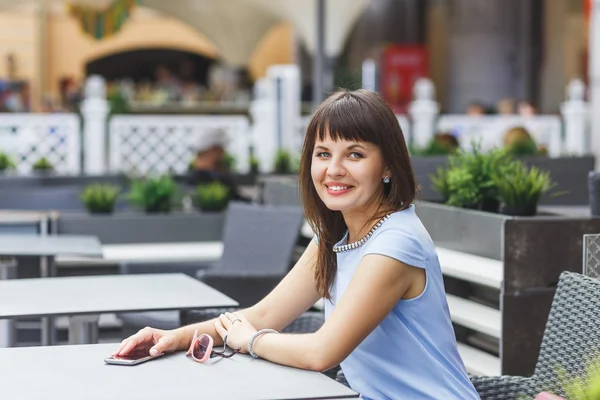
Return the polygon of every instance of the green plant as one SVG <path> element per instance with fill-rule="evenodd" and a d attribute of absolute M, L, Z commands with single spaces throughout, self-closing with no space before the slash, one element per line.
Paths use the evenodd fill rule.
<path fill-rule="evenodd" d="M 3 171 L 16 168 L 16 165 L 9 155 L 0 152 L 0 171 Z"/>
<path fill-rule="evenodd" d="M 253 174 L 258 174 L 259 172 L 260 164 L 258 159 L 253 155 L 251 155 L 249 161 L 250 168 L 250 172 Z"/>
<path fill-rule="evenodd" d="M 33 164 L 32 169 L 38 171 L 50 171 L 54 169 L 54 168 L 53 164 L 47 159 L 48 158 L 42 157 Z"/>
<path fill-rule="evenodd" d="M 469 170 L 462 168 L 458 168 L 449 170 L 446 175 L 446 182 L 448 193 L 446 204 L 464 208 L 479 208 L 483 201 L 483 190 L 489 187 L 489 182 L 478 182 L 474 175 Z"/>
<path fill-rule="evenodd" d="M 506 153 L 514 156 L 529 155 L 537 155 L 541 153 L 535 141 L 530 138 L 526 138 L 528 139 L 513 142 L 505 147 Z"/>
<path fill-rule="evenodd" d="M 293 158 L 290 152 L 286 150 L 281 150 L 281 149 L 277 151 L 275 159 L 274 168 L 275 173 L 288 174 L 294 172 Z"/>
<path fill-rule="evenodd" d="M 409 148 L 411 155 L 420 156 L 429 156 L 446 155 L 450 155 L 456 153 L 456 148 L 444 142 L 439 141 L 434 138 L 429 143 L 425 148 L 419 148 L 412 145 Z"/>
<path fill-rule="evenodd" d="M 193 198 L 194 205 L 201 210 L 211 212 L 217 212 L 222 211 L 226 208 L 229 201 L 229 197 L 230 191 L 229 187 L 218 181 L 215 181 L 210 183 L 198 185 L 196 188 Z"/>
<path fill-rule="evenodd" d="M 441 194 L 444 202 L 446 203 L 448 201 L 450 194 L 450 190 L 448 184 L 448 179 L 447 175 L 448 169 L 441 166 L 437 168 L 437 169 L 435 174 L 430 174 L 429 176 L 432 184 L 432 188 Z"/>
<path fill-rule="evenodd" d="M 166 175 L 158 177 L 150 177 L 140 180 L 133 180 L 131 188 L 128 197 L 132 204 L 141 207 L 148 213 L 165 212 L 170 212 L 178 191 L 175 183 L 170 176 Z"/>
<path fill-rule="evenodd" d="M 231 172 L 235 170 L 236 165 L 236 161 L 235 157 L 231 154 L 229 153 L 225 153 L 223 159 L 223 163 L 227 171 Z"/>
<path fill-rule="evenodd" d="M 566 396 L 564 400 L 600 400 L 600 359 L 595 359 L 588 355 L 585 358 L 585 368 L 575 376 L 569 374 L 563 366 L 556 367 L 556 373 L 559 383 L 560 388 L 546 388 L 552 391 L 560 392 L 564 392 Z"/>
<path fill-rule="evenodd" d="M 551 179 L 549 172 L 540 170 L 534 166 L 528 167 L 522 161 L 515 160 L 500 169 L 493 177 L 493 182 L 497 189 L 498 196 L 501 201 L 506 214 L 523 216 L 536 214 L 536 210 L 541 196 L 553 189 L 556 185 Z"/>
<path fill-rule="evenodd" d="M 447 173 L 447 185 L 449 194 L 447 204 L 459 207 L 470 208 L 477 208 L 488 211 L 496 212 L 499 205 L 497 198 L 497 189 L 493 179 L 495 173 L 509 163 L 511 159 L 504 150 L 494 149 L 486 153 L 482 152 L 479 145 L 473 143 L 471 151 L 460 151 L 449 158 L 449 169 Z"/>
<path fill-rule="evenodd" d="M 101 184 L 92 184 L 85 187 L 83 191 L 81 192 L 80 197 L 85 206 L 86 210 L 91 213 L 112 213 L 117 199 L 120 192 L 120 188 L 116 186 Z"/>

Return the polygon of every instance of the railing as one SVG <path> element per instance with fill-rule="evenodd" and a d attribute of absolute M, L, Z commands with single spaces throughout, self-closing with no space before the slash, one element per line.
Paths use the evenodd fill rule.
<path fill-rule="evenodd" d="M 81 170 L 81 137 L 80 120 L 76 114 L 0 114 L 0 151 L 9 155 L 15 163 L 18 173 L 31 173 L 34 164 L 42 158 L 46 158 L 53 166 L 56 173 L 63 174 L 79 174 Z"/>
<path fill-rule="evenodd" d="M 482 150 L 488 150 L 495 147 L 502 147 L 505 135 L 512 127 L 524 127 L 539 146 L 544 146 L 551 157 L 558 157 L 563 153 L 562 136 L 562 124 L 559 117 L 550 115 L 526 117 L 510 116 L 478 116 L 456 115 L 441 115 L 437 123 L 437 132 L 448 132 L 457 138 L 462 148 L 469 149 L 472 142 L 480 142 Z"/>
<path fill-rule="evenodd" d="M 151 173 L 156 174 L 169 173 L 182 173 L 186 171 L 195 154 L 196 149 L 204 143 L 214 139 L 215 129 L 221 129 L 226 135 L 226 149 L 235 157 L 237 170 L 244 172 L 249 170 L 249 159 L 250 135 L 248 119 L 242 116 L 136 116 L 123 115 L 112 117 L 109 126 L 109 167 L 112 173 L 130 173 L 141 175 Z"/>

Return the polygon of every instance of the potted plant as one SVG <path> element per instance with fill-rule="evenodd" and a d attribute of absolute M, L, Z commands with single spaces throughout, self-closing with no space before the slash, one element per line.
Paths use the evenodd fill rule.
<path fill-rule="evenodd" d="M 226 208 L 229 201 L 230 189 L 221 182 L 215 181 L 210 183 L 198 185 L 192 198 L 195 206 L 201 210 L 207 212 L 221 212 Z"/>
<path fill-rule="evenodd" d="M 448 202 L 450 195 L 450 189 L 448 185 L 448 169 L 441 166 L 437 168 L 437 169 L 435 174 L 430 174 L 429 177 L 432 184 L 432 189 L 440 193 L 442 197 L 444 203 Z"/>
<path fill-rule="evenodd" d="M 446 179 L 447 183 L 447 204 L 459 207 L 478 209 L 485 211 L 497 212 L 499 207 L 496 186 L 492 178 L 496 172 L 511 161 L 504 150 L 495 149 L 484 154 L 478 145 L 473 145 L 471 152 L 461 151 L 450 157 Z"/>
<path fill-rule="evenodd" d="M 171 211 L 177 192 L 177 187 L 173 179 L 167 175 L 157 177 L 150 177 L 140 180 L 134 180 L 129 193 L 128 198 L 131 203 L 142 208 L 148 213 L 167 213 Z"/>
<path fill-rule="evenodd" d="M 409 149 L 412 156 L 435 156 L 448 155 L 455 154 L 457 150 L 459 145 L 457 139 L 450 134 L 445 133 L 441 133 L 434 136 L 426 147 L 422 148 L 415 147 L 411 145 Z"/>
<path fill-rule="evenodd" d="M 260 164 L 258 159 L 253 155 L 251 155 L 249 159 L 250 172 L 251 174 L 258 175 L 259 173 Z"/>
<path fill-rule="evenodd" d="M 274 166 L 274 172 L 277 174 L 290 174 L 294 172 L 294 161 L 290 151 L 279 149 L 276 154 Z"/>
<path fill-rule="evenodd" d="M 111 185 L 99 184 L 92 184 L 85 187 L 80 196 L 81 199 L 84 204 L 87 211 L 93 214 L 109 214 L 113 212 L 116 201 L 120 191 L 119 187 Z"/>
<path fill-rule="evenodd" d="M 45 157 L 41 157 L 43 158 L 38 159 L 32 166 L 33 171 L 39 173 L 46 174 L 51 172 L 55 169 L 54 168 L 53 164 Z"/>
<path fill-rule="evenodd" d="M 235 157 L 231 154 L 227 152 L 226 152 L 223 157 L 223 164 L 225 168 L 228 172 L 233 172 L 235 169 L 236 165 L 236 161 Z"/>
<path fill-rule="evenodd" d="M 500 211 L 502 214 L 515 216 L 536 216 L 537 208 L 541 196 L 553 189 L 556 185 L 551 179 L 549 172 L 540 170 L 534 166 L 528 167 L 520 161 L 516 160 L 502 168 L 493 177 L 493 181 L 497 190 L 498 196 L 501 202 Z"/>
<path fill-rule="evenodd" d="M 5 153 L 0 152 L 0 172 L 4 172 L 16 168 L 16 165 L 9 155 Z"/>

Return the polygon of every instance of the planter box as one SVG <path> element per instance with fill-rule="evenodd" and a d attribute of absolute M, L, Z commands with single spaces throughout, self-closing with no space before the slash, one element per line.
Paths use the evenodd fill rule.
<path fill-rule="evenodd" d="M 542 170 L 549 171 L 553 180 L 557 183 L 556 190 L 567 191 L 565 195 L 554 197 L 547 195 L 541 199 L 541 205 L 589 205 L 587 182 L 588 172 L 595 169 L 595 160 L 594 156 L 574 157 L 563 157 L 557 158 L 529 156 L 519 158 L 529 165 L 534 165 Z M 447 165 L 448 157 L 444 156 L 420 157 L 412 157 L 413 167 L 417 181 L 421 188 L 417 198 L 426 201 L 442 201 L 441 195 L 431 188 L 430 174 L 434 174 L 439 166 Z"/>
<path fill-rule="evenodd" d="M 542 336 L 559 275 L 563 271 L 582 272 L 582 257 L 583 235 L 600 232 L 600 218 L 573 218 L 556 215 L 545 215 L 533 217 L 512 217 L 424 202 L 419 202 L 416 207 L 417 213 L 434 241 L 439 246 L 503 261 L 503 281 L 499 301 L 502 318 L 502 332 L 500 341 L 502 374 L 528 376 L 532 374 L 538 355 Z M 484 290 L 469 288 L 464 295 L 469 296 L 476 290 Z"/>
<path fill-rule="evenodd" d="M 300 200 L 298 188 L 298 180 L 296 175 L 273 175 L 261 177 L 258 182 L 259 192 L 259 199 L 261 203 L 266 204 L 280 206 L 300 206 Z"/>
<path fill-rule="evenodd" d="M 423 202 L 417 202 L 416 211 L 433 240 L 438 246 L 497 260 L 502 260 L 502 237 L 505 221 L 514 217 L 480 211 L 458 208 L 435 203 Z"/>
<path fill-rule="evenodd" d="M 150 214 L 125 212 L 106 215 L 95 215 L 84 213 L 61 213 L 57 222 L 57 234 L 84 234 L 97 236 L 103 244 L 185 242 L 212 241 L 221 240 L 224 226 L 225 213 L 177 212 L 166 214 Z"/>

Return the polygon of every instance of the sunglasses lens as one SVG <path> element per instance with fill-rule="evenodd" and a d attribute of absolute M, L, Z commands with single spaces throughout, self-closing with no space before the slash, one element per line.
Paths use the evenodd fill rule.
<path fill-rule="evenodd" d="M 205 355 L 209 345 L 210 340 L 209 337 L 202 335 L 198 341 L 197 341 L 193 350 L 193 354 L 194 358 L 198 359 L 202 359 Z"/>

